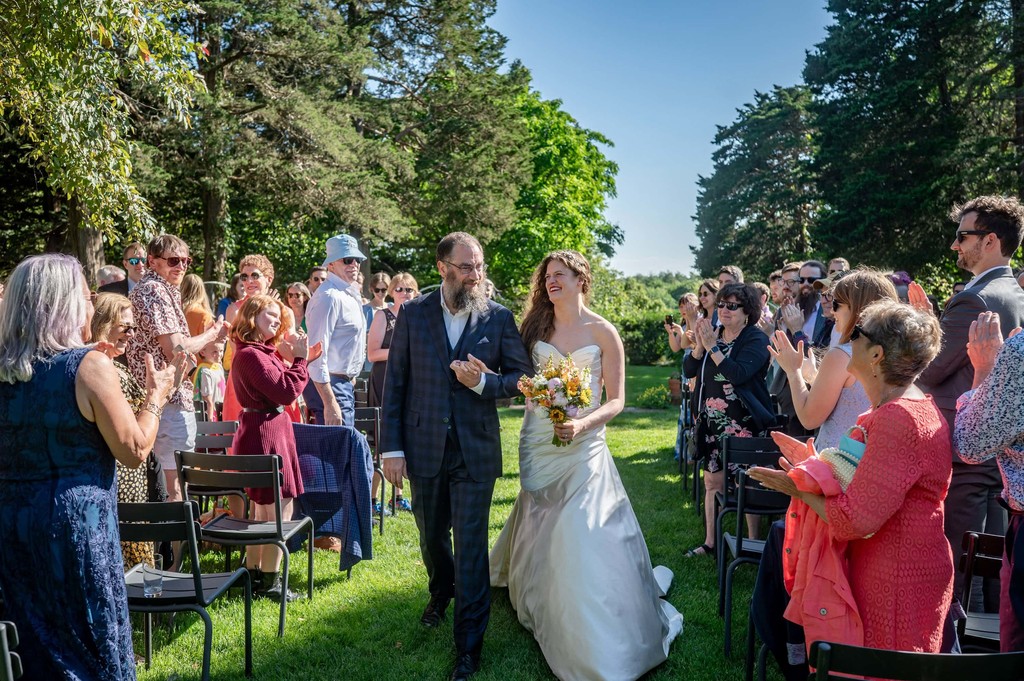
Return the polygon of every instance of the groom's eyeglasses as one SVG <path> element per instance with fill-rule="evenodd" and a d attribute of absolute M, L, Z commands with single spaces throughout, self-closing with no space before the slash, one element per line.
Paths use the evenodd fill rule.
<path fill-rule="evenodd" d="M 448 261 L 443 261 L 447 264 L 458 269 L 463 275 L 468 275 L 474 272 L 482 273 L 486 272 L 487 268 L 486 264 L 482 263 L 478 264 L 458 264 Z"/>

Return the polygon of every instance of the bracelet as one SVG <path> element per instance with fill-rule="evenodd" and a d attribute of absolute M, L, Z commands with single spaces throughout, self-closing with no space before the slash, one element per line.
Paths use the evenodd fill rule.
<path fill-rule="evenodd" d="M 149 402 L 144 405 L 142 409 L 151 413 L 158 419 L 161 419 L 163 408 L 154 403 Z"/>

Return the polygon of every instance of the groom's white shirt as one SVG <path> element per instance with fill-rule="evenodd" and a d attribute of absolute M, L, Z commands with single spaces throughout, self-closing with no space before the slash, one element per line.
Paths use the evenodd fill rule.
<path fill-rule="evenodd" d="M 457 313 L 452 313 L 446 303 L 442 290 L 440 297 L 443 318 L 450 347 L 455 348 L 468 323 L 471 312 L 468 308 Z M 396 450 L 381 453 L 381 459 L 404 457 L 404 450 Z M 486 374 L 481 374 L 481 379 L 477 386 L 470 389 L 481 395 L 486 381 Z"/>

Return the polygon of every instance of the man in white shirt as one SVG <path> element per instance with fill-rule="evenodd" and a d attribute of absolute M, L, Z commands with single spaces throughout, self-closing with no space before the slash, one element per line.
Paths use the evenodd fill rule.
<path fill-rule="evenodd" d="M 354 412 L 355 406 L 354 381 L 362 369 L 366 347 L 366 323 L 360 291 L 355 285 L 361 264 L 367 258 L 359 250 L 356 238 L 343 234 L 329 238 L 326 244 L 327 256 L 324 263 L 327 273 L 326 279 L 315 291 L 307 306 L 306 321 L 310 345 L 321 342 L 323 350 L 321 357 L 308 364 L 310 379 L 323 403 L 322 409 L 311 405 L 317 424 L 354 426 Z"/>

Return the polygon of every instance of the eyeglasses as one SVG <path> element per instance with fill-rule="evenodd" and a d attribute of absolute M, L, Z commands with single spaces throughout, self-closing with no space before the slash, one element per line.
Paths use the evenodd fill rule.
<path fill-rule="evenodd" d="M 387 288 L 376 288 L 375 287 L 374 292 L 380 294 L 386 294 L 387 290 Z"/>
<path fill-rule="evenodd" d="M 720 309 L 727 309 L 730 311 L 735 311 L 742 308 L 742 304 L 735 302 L 719 302 L 716 306 Z"/>
<path fill-rule="evenodd" d="M 484 273 L 487 269 L 486 264 L 481 263 L 479 264 L 458 264 L 448 261 L 443 261 L 456 268 L 464 275 L 468 275 L 474 272 Z"/>
<path fill-rule="evenodd" d="M 805 284 L 812 284 L 817 281 L 818 281 L 824 277 L 801 277 L 797 280 Z"/>
<path fill-rule="evenodd" d="M 833 298 L 831 305 L 832 307 L 833 312 L 837 311 L 844 303 Z"/>
<path fill-rule="evenodd" d="M 395 287 L 394 290 L 395 293 L 415 293 L 416 289 L 409 287 Z"/>
<path fill-rule="evenodd" d="M 295 298 L 302 298 L 302 293 L 289 292 L 286 294 L 288 299 Z"/>
<path fill-rule="evenodd" d="M 185 269 L 191 266 L 193 259 L 190 257 L 183 257 L 173 256 L 169 257 L 159 256 L 153 256 L 157 258 L 165 260 L 171 268 L 181 267 Z M 242 275 L 243 281 L 245 275 Z"/>
<path fill-rule="evenodd" d="M 349 265 L 360 262 L 360 259 L 355 257 L 347 257 L 341 259 L 344 265 Z"/>
<path fill-rule="evenodd" d="M 955 237 L 957 243 L 963 243 L 963 242 L 967 236 L 980 236 L 994 233 L 986 230 L 964 230 L 962 231 L 957 231 Z"/>
<path fill-rule="evenodd" d="M 855 325 L 852 332 L 850 336 L 850 342 L 857 340 L 860 336 L 864 336 L 871 344 L 876 345 L 881 345 L 878 341 L 873 338 L 859 325 Z"/>
<path fill-rule="evenodd" d="M 828 276 L 830 277 L 840 272 L 844 272 L 846 270 L 838 269 L 830 269 L 828 272 Z"/>
<path fill-rule="evenodd" d="M 264 275 L 257 271 L 250 274 L 242 273 L 239 277 L 240 281 L 245 282 L 249 281 L 251 279 L 254 281 L 259 281 Z"/>
<path fill-rule="evenodd" d="M 796 285 L 800 283 L 801 279 L 799 278 L 789 279 L 783 278 L 782 281 L 784 285 L 789 286 Z"/>
<path fill-rule="evenodd" d="M 120 324 L 120 330 L 122 334 L 134 334 L 137 330 L 137 326 L 130 324 Z"/>
<path fill-rule="evenodd" d="M 145 263 L 145 259 L 140 257 L 132 257 L 125 260 L 132 266 L 138 266 Z"/>

